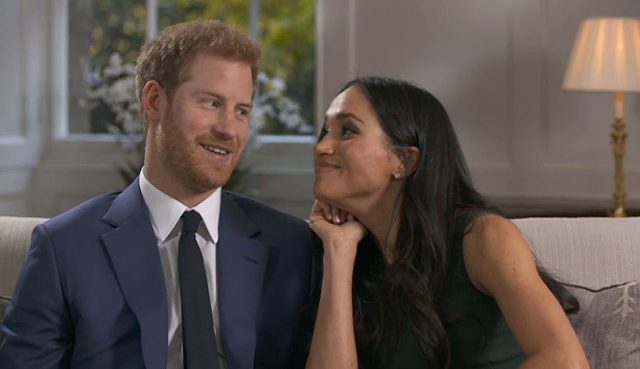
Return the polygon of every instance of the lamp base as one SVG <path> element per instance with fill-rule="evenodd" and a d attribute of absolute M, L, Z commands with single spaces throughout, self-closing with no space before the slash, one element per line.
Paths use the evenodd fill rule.
<path fill-rule="evenodd" d="M 611 214 L 612 217 L 626 217 L 627 215 L 625 209 L 621 207 L 617 208 Z"/>
<path fill-rule="evenodd" d="M 613 213 L 613 217 L 623 217 L 627 215 L 624 209 L 624 202 L 626 195 L 624 188 L 624 175 L 623 160 L 625 153 L 625 142 L 626 138 L 625 125 L 622 119 L 624 96 L 622 92 L 614 92 L 614 98 L 615 120 L 612 126 L 613 130 L 611 134 L 613 149 L 615 168 L 615 173 L 614 177 L 615 183 L 615 191 L 613 197 L 615 201 L 615 209 Z"/>

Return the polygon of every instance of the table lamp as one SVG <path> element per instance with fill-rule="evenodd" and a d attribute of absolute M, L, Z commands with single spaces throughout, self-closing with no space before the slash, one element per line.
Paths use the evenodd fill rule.
<path fill-rule="evenodd" d="M 612 215 L 616 217 L 625 217 L 624 201 L 626 194 L 624 190 L 624 179 L 623 160 L 625 152 L 625 126 L 623 122 L 624 98 L 624 92 L 640 92 L 640 20 L 632 18 L 587 18 L 581 22 L 573 47 L 564 78 L 563 88 L 567 90 L 574 90 L 596 92 L 613 92 L 614 98 L 614 121 L 612 135 L 613 151 L 615 162 L 615 208 Z"/>

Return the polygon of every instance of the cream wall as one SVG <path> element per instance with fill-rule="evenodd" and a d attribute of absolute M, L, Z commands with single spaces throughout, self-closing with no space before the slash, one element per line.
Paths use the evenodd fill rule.
<path fill-rule="evenodd" d="M 594 209 L 610 206 L 613 189 L 613 160 L 609 139 L 613 117 L 613 94 L 565 92 L 561 88 L 563 74 L 580 19 L 595 15 L 640 17 L 640 3 L 636 0 L 510 0 L 474 1 L 452 0 L 347 0 L 323 1 L 321 7 L 331 29 L 323 33 L 324 67 L 320 78 L 327 82 L 322 91 L 320 106 L 325 106 L 343 78 L 371 74 L 394 76 L 417 82 L 440 98 L 449 112 L 460 139 L 477 187 L 513 212 L 533 211 L 541 207 L 542 211 Z M 626 100 L 627 145 L 626 178 L 629 205 L 638 208 L 640 201 L 640 94 L 628 94 Z"/>
<path fill-rule="evenodd" d="M 610 205 L 613 190 L 613 161 L 608 137 L 612 120 L 612 95 L 563 92 L 560 87 L 569 52 L 580 20 L 589 15 L 640 16 L 640 3 L 636 0 L 493 0 L 489 1 L 435 0 L 319 0 L 318 5 L 318 118 L 342 82 L 356 75 L 381 74 L 416 81 L 439 97 L 448 109 L 458 133 L 478 188 L 512 211 L 543 211 L 596 209 Z M 114 143 L 107 140 L 65 135 L 65 102 L 66 0 L 3 0 L 0 4 L 0 126 L 0 214 L 52 216 L 95 194 L 116 190 L 121 184 L 111 164 L 122 157 Z M 311 202 L 312 164 L 310 143 L 266 144 L 256 151 L 250 162 L 252 176 L 247 179 L 247 192 L 287 211 L 304 216 Z M 626 166 L 626 180 L 629 206 L 640 208 L 640 96 L 627 94 L 626 115 L 629 133 Z"/>
<path fill-rule="evenodd" d="M 41 139 L 47 128 L 44 104 L 48 104 L 45 88 L 47 84 L 44 71 L 47 59 L 45 45 L 42 40 L 46 32 L 45 9 L 32 0 L 3 0 L 0 4 L 0 67 L 0 141 L 0 214 L 28 214 L 28 190 L 32 171 L 39 159 L 41 148 Z"/>

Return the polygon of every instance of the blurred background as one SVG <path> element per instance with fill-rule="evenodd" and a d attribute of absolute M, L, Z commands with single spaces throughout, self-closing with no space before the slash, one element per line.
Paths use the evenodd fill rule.
<path fill-rule="evenodd" d="M 133 63 L 144 40 L 171 23 L 199 18 L 218 19 L 234 24 L 252 36 L 264 48 L 259 90 L 252 119 L 253 137 L 238 175 L 229 186 L 290 213 L 305 217 L 312 202 L 313 161 L 312 150 L 314 136 L 325 110 L 342 83 L 356 76 L 376 74 L 412 80 L 435 94 L 447 108 L 460 139 L 476 186 L 510 216 L 563 215 L 604 215 L 613 208 L 614 170 L 610 133 L 613 120 L 613 93 L 563 91 L 563 78 L 580 21 L 590 16 L 640 17 L 640 3 L 636 0 L 507 0 L 478 1 L 456 0 L 113 0 L 1 0 L 0 11 L 0 215 L 54 216 L 93 196 L 122 189 L 140 169 L 141 129 L 132 77 Z M 627 134 L 624 167 L 627 213 L 634 215 L 640 210 L 640 94 L 627 92 L 623 116 Z"/>

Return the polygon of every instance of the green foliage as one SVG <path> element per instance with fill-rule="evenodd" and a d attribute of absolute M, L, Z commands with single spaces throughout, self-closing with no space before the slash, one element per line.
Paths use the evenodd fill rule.
<path fill-rule="evenodd" d="M 280 78 L 288 83 L 285 94 L 299 103 L 301 107 L 301 115 L 307 122 L 312 123 L 314 118 L 315 64 L 315 0 L 267 0 L 261 2 L 260 27 L 262 31 L 261 38 L 261 43 L 263 50 L 262 65 L 263 69 L 269 76 Z"/>
<path fill-rule="evenodd" d="M 243 30 L 248 31 L 248 0 L 227 0 L 223 1 L 215 0 L 163 0 L 159 2 L 159 30 L 169 25 L 180 22 L 199 19 L 218 19 L 234 25 Z"/>
<path fill-rule="evenodd" d="M 93 66 L 98 69 L 107 64 L 109 59 L 114 53 L 118 53 L 126 64 L 135 62 L 140 48 L 145 41 L 146 33 L 146 17 L 145 0 L 93 0 L 93 28 L 91 32 L 91 41 L 89 53 Z"/>
<path fill-rule="evenodd" d="M 260 42 L 263 52 L 261 63 L 262 70 L 272 78 L 277 78 L 287 82 L 284 94 L 299 104 L 302 118 L 311 125 L 314 118 L 315 50 L 315 24 L 314 20 L 315 0 L 262 0 L 260 4 Z M 93 0 L 93 16 L 89 56 L 92 61 L 93 70 L 100 70 L 108 63 L 108 59 L 116 52 L 120 55 L 124 63 L 134 63 L 140 47 L 144 43 L 146 28 L 146 12 L 144 0 Z M 197 19 L 219 19 L 233 25 L 248 33 L 249 0 L 158 0 L 159 29 L 178 22 Z M 296 134 L 297 132 L 274 119 L 268 119 L 260 132 L 270 134 Z"/>

